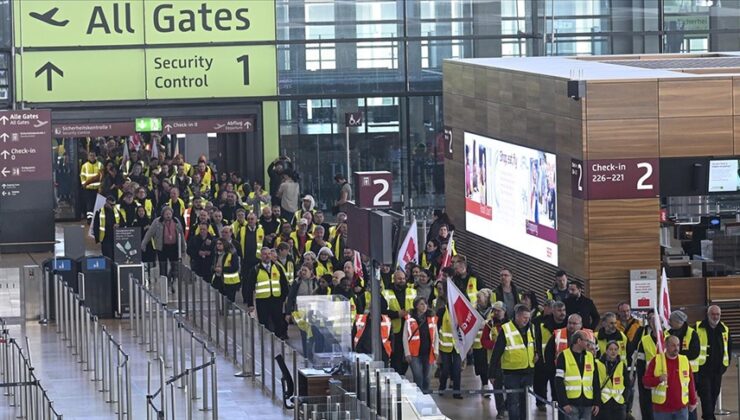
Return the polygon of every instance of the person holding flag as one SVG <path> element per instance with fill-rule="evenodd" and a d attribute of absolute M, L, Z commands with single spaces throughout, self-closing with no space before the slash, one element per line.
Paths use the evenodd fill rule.
<path fill-rule="evenodd" d="M 455 284 L 452 279 L 447 277 L 445 292 L 447 299 L 447 305 L 438 311 L 437 316 L 440 321 L 439 349 L 441 362 L 440 383 L 440 392 L 446 389 L 448 377 L 452 376 L 453 390 L 459 391 L 461 383 L 461 355 L 466 355 L 473 345 L 478 332 L 483 326 L 484 321 L 468 299 Z M 463 399 L 462 395 L 457 391 L 452 397 L 456 399 Z"/>
<path fill-rule="evenodd" d="M 411 263 L 418 264 L 419 260 L 419 252 L 418 231 L 415 217 L 411 222 L 410 227 L 400 248 L 396 259 L 397 267 L 405 271 L 407 263 Z"/>
<path fill-rule="evenodd" d="M 659 352 L 649 363 L 643 378 L 644 385 L 650 389 L 653 412 L 653 419 L 658 420 L 683 420 L 689 418 L 689 412 L 693 412 L 697 405 L 694 377 L 687 357 L 679 353 L 680 345 L 679 338 L 670 335 L 665 341 L 665 352 L 659 343 Z M 662 342 L 659 338 L 658 343 Z"/>
<path fill-rule="evenodd" d="M 509 390 L 523 390 L 533 385 L 534 367 L 537 360 L 534 335 L 530 322 L 531 313 L 525 305 L 517 304 L 514 309 L 514 316 L 512 320 L 502 325 L 502 335 L 495 343 L 492 356 L 492 361 L 495 369 L 500 366 L 503 373 L 504 387 Z M 508 415 L 510 420 L 522 420 L 526 418 L 527 402 L 527 391 L 519 393 L 511 394 L 506 399 Z"/>

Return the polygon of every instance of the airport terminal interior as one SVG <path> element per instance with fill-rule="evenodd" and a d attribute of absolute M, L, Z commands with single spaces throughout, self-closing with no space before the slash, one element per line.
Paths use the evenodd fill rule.
<path fill-rule="evenodd" d="M 0 419 L 376 419 L 399 420 L 489 419 L 639 420 L 740 419 L 740 31 L 739 0 L 0 0 Z"/>

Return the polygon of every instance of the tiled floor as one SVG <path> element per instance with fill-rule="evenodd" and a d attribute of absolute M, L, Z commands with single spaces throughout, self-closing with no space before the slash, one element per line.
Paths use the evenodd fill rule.
<path fill-rule="evenodd" d="M 81 372 L 77 363 L 53 328 L 40 326 L 37 322 L 28 322 L 22 332 L 19 326 L 13 328 L 17 335 L 29 337 L 30 351 L 42 381 L 66 419 L 111 419 L 116 417 L 111 405 L 106 403 L 89 378 L 89 374 Z M 286 419 L 292 417 L 292 412 L 285 412 L 249 380 L 233 377 L 236 367 L 224 358 L 219 356 L 218 362 L 219 406 L 221 419 Z M 0 317 L 9 318 L 17 317 L 20 313 L 20 299 L 18 285 L 18 267 L 30 264 L 38 264 L 53 255 L 49 254 L 0 254 Z M 115 336 L 119 338 L 124 348 L 132 357 L 132 386 L 135 420 L 146 418 L 144 411 L 147 363 L 153 356 L 134 340 L 126 322 L 112 321 L 108 323 Z M 452 419 L 493 418 L 492 401 L 476 395 L 467 397 L 463 400 L 455 400 L 448 396 L 435 396 L 436 400 L 443 413 Z M 734 412 L 719 419 L 738 419 L 738 370 L 734 360 L 724 379 L 723 399 L 724 408 Z M 463 374 L 463 389 L 479 389 L 479 383 L 469 366 Z M 0 420 L 14 419 L 17 413 L 8 409 L 6 402 L 0 395 Z M 291 331 L 291 345 L 301 347 L 295 331 Z M 210 413 L 205 413 L 195 410 L 194 419 L 206 419 Z M 97 254 L 94 244 L 88 243 L 89 253 Z M 59 255 L 63 254 L 63 245 L 61 241 L 56 246 Z M 635 402 L 634 416 L 639 419 L 639 408 Z M 61 240 L 62 226 L 58 225 L 57 232 Z M 436 387 L 438 381 L 434 380 L 432 386 Z M 539 413 L 537 418 L 546 418 Z"/>

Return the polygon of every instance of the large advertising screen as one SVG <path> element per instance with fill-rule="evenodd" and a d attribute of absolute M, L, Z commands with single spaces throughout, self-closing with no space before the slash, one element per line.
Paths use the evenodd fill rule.
<path fill-rule="evenodd" d="M 554 154 L 519 146 L 466 132 L 464 136 L 465 170 L 466 224 L 468 231 L 553 265 L 558 265 L 557 226 L 556 158 Z"/>
<path fill-rule="evenodd" d="M 708 192 L 733 192 L 740 191 L 740 161 L 733 159 L 731 160 L 711 160 L 709 166 L 709 173 Z"/>

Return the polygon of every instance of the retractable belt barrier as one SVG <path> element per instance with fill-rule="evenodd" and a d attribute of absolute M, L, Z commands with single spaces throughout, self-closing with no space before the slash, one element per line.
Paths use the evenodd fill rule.
<path fill-rule="evenodd" d="M 51 399 L 37 377 L 31 362 L 31 358 L 18 343 L 15 338 L 10 337 L 4 320 L 0 318 L 0 387 L 10 407 L 14 407 L 18 412 L 17 418 L 39 420 L 62 420 L 63 416 L 57 412 Z"/>
<path fill-rule="evenodd" d="M 203 411 L 211 411 L 212 419 L 218 419 L 217 371 L 215 352 L 187 325 L 187 321 L 179 311 L 168 309 L 168 304 L 150 290 L 138 279 L 129 276 L 129 284 L 130 326 L 141 345 L 146 346 L 149 352 L 154 354 L 157 362 L 156 371 L 159 377 L 156 390 L 152 390 L 152 361 L 148 363 L 147 380 L 147 419 L 192 419 L 194 406 L 201 399 Z M 167 285 L 167 277 L 161 277 L 161 284 Z M 184 395 L 175 392 L 175 388 L 183 389 Z M 184 413 L 178 413 L 178 408 L 185 406 Z M 166 372 L 169 367 L 173 373 L 170 377 Z M 179 395 L 183 404 L 177 404 Z"/>
<path fill-rule="evenodd" d="M 120 344 L 85 304 L 84 287 L 85 277 L 83 273 L 78 273 L 79 295 L 59 276 L 54 277 L 54 292 L 56 332 L 61 335 L 63 341 L 67 341 L 71 354 L 75 356 L 84 372 L 92 372 L 92 380 L 103 394 L 106 402 L 115 405 L 118 420 L 133 419 L 131 395 L 131 369 L 128 356 L 123 350 Z"/>

